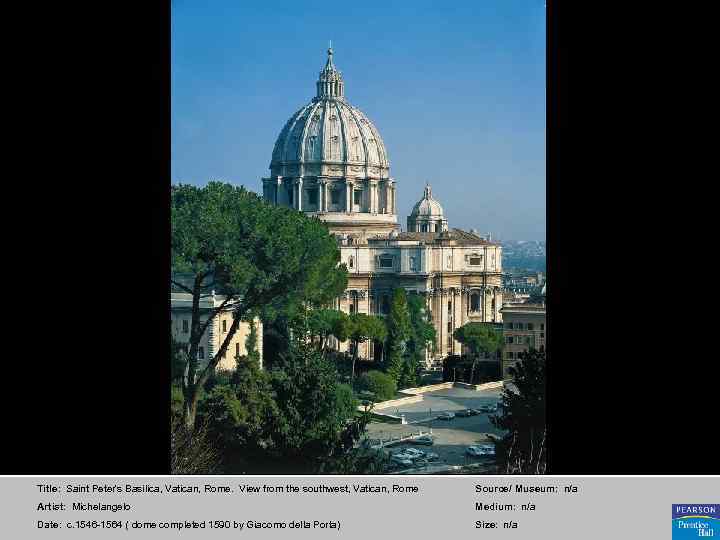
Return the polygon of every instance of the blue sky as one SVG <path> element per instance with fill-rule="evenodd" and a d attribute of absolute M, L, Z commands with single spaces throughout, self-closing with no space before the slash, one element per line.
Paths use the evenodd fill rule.
<path fill-rule="evenodd" d="M 316 76 L 325 63 L 328 40 L 332 40 L 335 64 L 344 74 L 346 99 L 365 113 L 379 129 L 389 155 L 392 176 L 397 180 L 399 221 L 402 225 L 415 202 L 421 198 L 425 181 L 432 183 L 434 196 L 443 204 L 450 226 L 493 233 L 495 239 L 545 240 L 545 9 L 543 0 L 410 1 L 316 2 L 256 2 L 175 0 L 172 4 L 171 85 L 172 110 L 171 181 L 202 185 L 214 178 L 262 192 L 260 177 L 266 176 L 275 139 L 289 117 L 314 96 Z"/>

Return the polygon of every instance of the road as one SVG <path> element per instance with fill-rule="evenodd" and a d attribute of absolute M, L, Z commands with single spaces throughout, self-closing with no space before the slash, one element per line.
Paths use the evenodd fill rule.
<path fill-rule="evenodd" d="M 422 402 L 404 405 L 399 408 L 387 409 L 383 411 L 395 414 L 404 414 L 410 425 L 404 425 L 375 422 L 368 425 L 368 438 L 383 438 L 420 429 L 427 432 L 431 427 L 435 440 L 434 446 L 415 446 L 419 448 L 437 453 L 440 457 L 439 464 L 458 465 L 482 461 L 482 459 L 465 457 L 466 446 L 488 442 L 487 433 L 502 435 L 502 432 L 490 424 L 488 413 L 469 417 L 457 417 L 448 421 L 437 420 L 429 421 L 428 418 L 433 417 L 442 412 L 456 412 L 460 410 L 499 402 L 502 389 L 497 389 L 480 391 L 452 388 L 426 393 Z M 396 445 L 392 450 L 399 450 L 412 445 Z"/>

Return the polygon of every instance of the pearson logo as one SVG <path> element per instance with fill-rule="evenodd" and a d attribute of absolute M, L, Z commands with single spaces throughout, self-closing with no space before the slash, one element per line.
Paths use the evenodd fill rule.
<path fill-rule="evenodd" d="M 705 538 L 716 538 L 720 540 L 720 503 L 718 504 L 673 504 L 672 509 L 672 521 L 673 527 L 672 538 L 673 540 Z"/>

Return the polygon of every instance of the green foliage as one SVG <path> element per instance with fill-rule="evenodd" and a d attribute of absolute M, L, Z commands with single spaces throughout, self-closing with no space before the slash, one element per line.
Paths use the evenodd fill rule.
<path fill-rule="evenodd" d="M 226 449 L 242 447 L 253 450 L 266 444 L 269 437 L 269 425 L 277 413 L 267 373 L 259 369 L 257 362 L 245 357 L 224 384 L 215 385 L 201 404 L 200 413 L 208 425 L 208 429 L 223 442 Z"/>
<path fill-rule="evenodd" d="M 257 346 L 258 342 L 258 338 L 256 324 L 254 320 L 249 321 L 250 330 L 245 343 L 246 347 L 247 357 L 247 361 L 259 365 L 260 359 L 260 355 Z"/>
<path fill-rule="evenodd" d="M 415 357 L 407 356 L 403 361 L 400 368 L 397 386 L 400 389 L 417 387 L 418 382 L 418 374 L 420 370 L 420 366 Z"/>
<path fill-rule="evenodd" d="M 357 389 L 368 391 L 373 393 L 378 401 L 383 401 L 395 398 L 397 390 L 396 382 L 389 374 L 379 371 L 373 370 L 363 374 L 358 378 L 357 385 Z"/>
<path fill-rule="evenodd" d="M 503 340 L 502 333 L 489 323 L 475 323 L 471 322 L 455 330 L 453 336 L 456 340 L 469 347 L 475 357 L 482 352 L 492 353 L 496 352 L 502 348 Z"/>
<path fill-rule="evenodd" d="M 176 384 L 172 384 L 171 389 L 171 410 L 175 413 L 182 414 L 182 410 L 183 406 L 184 398 L 181 387 Z"/>
<path fill-rule="evenodd" d="M 392 302 L 390 312 L 387 318 L 387 344 L 388 358 L 398 358 L 404 355 L 407 341 L 410 337 L 412 331 L 406 293 L 403 288 L 396 288 L 393 292 Z M 397 381 L 398 372 L 393 376 Z"/>
<path fill-rule="evenodd" d="M 348 317 L 347 334 L 350 339 L 356 343 L 362 342 L 369 339 L 376 340 L 383 340 L 387 332 L 385 324 L 382 318 L 376 316 L 359 313 L 354 313 Z"/>
<path fill-rule="evenodd" d="M 354 415 L 353 401 L 349 398 L 345 389 L 338 390 L 337 374 L 333 366 L 314 348 L 304 343 L 292 348 L 279 364 L 281 368 L 272 372 L 271 382 L 278 410 L 274 423 L 272 436 L 275 448 L 281 455 L 306 463 L 312 467 L 316 466 L 319 459 L 330 456 L 339 442 L 347 421 Z"/>
<path fill-rule="evenodd" d="M 336 399 L 337 409 L 345 421 L 349 417 L 347 412 L 352 412 L 351 416 L 353 415 L 357 407 L 360 403 L 356 398 L 353 390 L 351 386 L 347 384 L 336 384 Z"/>
<path fill-rule="evenodd" d="M 212 276 L 214 288 L 242 299 L 243 313 L 250 308 L 265 308 L 266 302 L 277 308 L 284 305 L 300 302 L 322 303 L 329 301 L 345 288 L 347 280 L 346 269 L 337 267 L 341 257 L 337 245 L 322 222 L 289 208 L 267 204 L 256 194 L 239 187 L 219 182 L 210 182 L 207 186 L 177 185 L 171 189 L 172 270 L 178 272 Z"/>
<path fill-rule="evenodd" d="M 197 359 L 198 344 L 205 330 L 201 322 L 201 316 L 213 316 L 221 310 L 220 306 L 205 315 L 193 306 L 189 348 L 186 354 L 186 367 L 183 379 L 185 400 L 184 413 L 188 426 L 193 427 L 201 388 L 215 368 L 241 321 L 262 313 L 264 320 L 272 320 L 281 313 L 291 320 L 296 311 L 305 305 L 323 305 L 337 296 L 347 285 L 347 270 L 340 264 L 340 253 L 335 240 L 322 222 L 289 208 L 266 204 L 259 196 L 240 187 L 211 181 L 207 186 L 176 185 L 171 187 L 171 259 L 174 287 L 192 294 L 195 307 L 200 296 L 215 290 L 235 302 L 228 305 L 233 310 L 234 320 L 220 349 L 201 371 Z"/>
<path fill-rule="evenodd" d="M 513 378 L 512 385 L 506 385 L 503 395 L 503 403 L 502 414 L 490 417 L 492 424 L 508 433 L 496 443 L 498 465 L 504 473 L 540 474 L 545 471 L 546 456 L 545 449 L 546 421 L 546 353 L 532 350 L 523 355 L 522 360 L 508 370 Z"/>
<path fill-rule="evenodd" d="M 358 357 L 359 348 L 359 344 L 367 340 L 373 340 L 382 341 L 387 336 L 387 331 L 385 323 L 383 319 L 376 316 L 359 313 L 354 313 L 348 317 L 347 335 L 353 343 L 352 369 L 351 378 L 354 378 L 355 368 L 355 363 Z"/>
<path fill-rule="evenodd" d="M 206 393 L 210 393 L 213 389 L 215 387 L 219 385 L 229 385 L 231 377 L 233 372 L 229 370 L 216 370 L 211 373 L 203 387 Z"/>
<path fill-rule="evenodd" d="M 425 306 L 425 300 L 420 296 L 416 294 L 412 294 L 408 296 L 407 302 L 411 331 L 407 345 L 409 354 L 420 359 L 424 358 L 426 347 L 430 344 L 436 343 L 436 332 L 429 319 Z"/>
<path fill-rule="evenodd" d="M 322 308 L 312 310 L 308 317 L 308 330 L 311 338 L 317 342 L 318 350 L 324 350 L 328 336 L 333 336 L 341 342 L 348 339 L 350 328 L 350 321 L 347 315 L 343 312 L 338 310 Z"/>

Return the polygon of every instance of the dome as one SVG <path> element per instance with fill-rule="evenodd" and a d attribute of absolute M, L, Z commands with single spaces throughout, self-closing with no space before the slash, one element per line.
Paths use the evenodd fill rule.
<path fill-rule="evenodd" d="M 438 201 L 432 198 L 431 189 L 430 185 L 426 185 L 423 199 L 416 203 L 411 212 L 411 217 L 421 217 L 444 218 L 444 212 L 442 207 Z"/>
<path fill-rule="evenodd" d="M 316 84 L 316 96 L 307 104 L 298 110 L 286 123 L 275 143 L 270 166 L 272 176 L 313 175 L 389 178 L 389 163 L 384 143 L 377 129 L 363 112 L 349 104 L 344 95 L 344 84 L 341 72 L 334 67 L 332 49 L 328 49 L 328 58 Z"/>
<path fill-rule="evenodd" d="M 444 216 L 444 212 L 442 207 L 438 201 L 433 198 L 429 183 L 425 188 L 423 198 L 417 203 L 416 203 L 407 219 L 408 232 L 442 232 L 448 230 L 447 220 Z"/>

